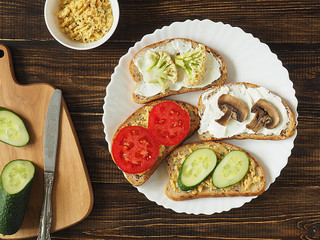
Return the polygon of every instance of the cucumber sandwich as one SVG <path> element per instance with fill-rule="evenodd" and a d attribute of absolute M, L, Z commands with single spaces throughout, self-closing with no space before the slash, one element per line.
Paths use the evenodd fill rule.
<path fill-rule="evenodd" d="M 265 177 L 263 169 L 257 161 L 248 153 L 244 150 L 231 144 L 222 142 L 212 141 L 202 141 L 183 145 L 175 149 L 167 158 L 167 170 L 169 174 L 169 181 L 165 190 L 166 195 L 171 199 L 176 201 L 208 197 L 222 197 L 245 196 L 253 196 L 263 194 L 265 187 Z"/>

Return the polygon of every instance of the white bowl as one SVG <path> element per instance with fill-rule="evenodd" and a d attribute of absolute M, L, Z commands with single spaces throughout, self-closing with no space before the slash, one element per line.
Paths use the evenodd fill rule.
<path fill-rule="evenodd" d="M 119 6 L 117 0 L 109 0 L 111 5 L 113 16 L 113 23 L 109 31 L 99 40 L 93 42 L 87 43 L 83 43 L 75 41 L 71 39 L 65 34 L 60 30 L 58 19 L 55 14 L 59 9 L 59 0 L 46 0 L 44 10 L 44 15 L 46 24 L 48 29 L 51 34 L 58 42 L 67 47 L 72 49 L 81 50 L 86 50 L 94 48 L 99 46 L 106 42 L 110 38 L 114 32 L 117 26 L 119 19 Z"/>

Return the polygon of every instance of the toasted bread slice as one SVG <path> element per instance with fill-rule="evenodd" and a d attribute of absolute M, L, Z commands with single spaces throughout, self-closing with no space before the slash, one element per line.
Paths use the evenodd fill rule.
<path fill-rule="evenodd" d="M 177 83 L 179 84 L 173 86 L 163 92 L 156 92 L 149 94 L 141 93 L 140 88 L 143 88 L 140 86 L 147 86 L 145 80 L 143 74 L 139 70 L 135 62 L 150 50 L 158 51 L 162 50 L 168 52 L 174 62 L 174 56 L 183 54 L 176 49 L 174 49 L 173 45 L 182 45 L 187 46 L 189 43 L 192 49 L 196 48 L 200 43 L 189 39 L 181 38 L 176 38 L 174 39 L 169 39 L 149 45 L 145 47 L 135 54 L 132 59 L 129 66 L 130 73 L 132 77 L 136 84 L 133 94 L 133 100 L 138 103 L 144 103 L 148 102 L 168 96 L 178 94 L 194 91 L 203 90 L 208 88 L 214 86 L 222 84 L 226 81 L 227 73 L 226 65 L 224 60 L 219 53 L 212 49 L 207 46 L 204 46 L 208 55 L 208 54 L 214 56 L 206 59 L 204 77 L 202 81 L 198 84 L 190 87 L 191 86 L 180 85 L 183 80 L 183 71 L 177 67 L 178 71 L 178 78 Z M 150 89 L 150 85 L 143 89 Z M 211 70 L 215 68 L 215 71 Z"/>
<path fill-rule="evenodd" d="M 243 82 L 237 82 L 211 88 L 202 93 L 198 102 L 198 107 L 200 118 L 200 127 L 198 131 L 199 139 L 204 140 L 239 139 L 279 140 L 288 138 L 295 134 L 297 124 L 295 115 L 292 109 L 278 96 L 274 94 L 267 89 L 254 84 Z M 272 104 L 279 114 L 279 123 L 273 129 L 268 129 L 264 126 L 257 131 L 248 128 L 248 124 L 255 118 L 255 113 L 251 112 L 252 107 L 259 99 L 263 99 Z M 241 100 L 247 107 L 248 115 L 244 121 L 240 122 L 234 119 L 230 119 L 225 126 L 220 125 L 216 120 L 223 116 L 224 112 L 218 108 L 218 97 L 224 94 L 229 94 Z"/>
<path fill-rule="evenodd" d="M 169 174 L 169 181 L 166 186 L 165 193 L 170 199 L 178 201 L 201 198 L 216 197 L 252 196 L 261 195 L 265 189 L 265 177 L 263 169 L 257 161 L 246 151 L 238 147 L 228 143 L 213 141 L 204 141 L 202 142 L 197 142 L 183 145 L 175 149 L 167 158 L 167 170 Z M 201 148 L 211 148 L 216 154 L 218 162 L 229 152 L 235 150 L 245 151 L 249 158 L 250 163 L 248 172 L 242 180 L 234 185 L 226 188 L 218 189 L 213 186 L 211 178 L 212 174 L 195 189 L 188 191 L 184 191 L 180 190 L 177 184 L 179 173 L 179 168 L 190 153 Z"/>
<path fill-rule="evenodd" d="M 139 186 L 146 182 L 154 172 L 160 164 L 173 149 L 182 143 L 172 146 L 168 146 L 160 145 L 159 155 L 155 163 L 151 168 L 144 172 L 139 174 L 129 174 L 125 173 L 126 178 L 131 184 L 135 186 Z M 157 104 L 161 102 L 168 101 L 172 101 L 174 100 L 158 100 L 147 104 L 143 106 L 137 110 L 125 121 L 120 126 L 117 130 L 113 138 L 113 141 L 116 136 L 121 129 L 126 126 L 139 126 L 147 128 L 148 126 L 148 120 L 149 114 L 152 108 Z M 188 133 L 185 139 L 189 138 L 195 133 L 199 126 L 199 122 L 200 120 L 198 114 L 197 108 L 187 103 L 180 101 L 174 101 L 175 103 L 179 104 L 182 108 L 188 112 L 190 119 L 190 128 Z"/>

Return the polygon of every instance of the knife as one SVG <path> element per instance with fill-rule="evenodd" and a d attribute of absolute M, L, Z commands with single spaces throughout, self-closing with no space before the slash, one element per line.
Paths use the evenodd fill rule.
<path fill-rule="evenodd" d="M 44 165 L 44 193 L 41 212 L 40 219 L 39 230 L 39 234 L 37 240 L 50 240 L 50 234 L 52 218 L 52 210 L 51 199 L 55 168 L 58 142 L 60 114 L 62 94 L 61 90 L 57 89 L 53 93 L 50 100 L 47 111 L 45 124 L 44 131 L 43 149 Z"/>

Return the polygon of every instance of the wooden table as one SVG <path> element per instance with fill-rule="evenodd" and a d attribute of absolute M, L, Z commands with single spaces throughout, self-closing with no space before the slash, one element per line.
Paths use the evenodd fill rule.
<path fill-rule="evenodd" d="M 320 239 L 320 132 L 319 128 L 320 114 L 320 83 L 320 2 L 316 0 L 295 1 L 281 0 L 267 1 L 242 0 L 236 1 L 150 1 L 120 0 L 120 21 L 116 32 L 108 42 L 96 49 L 85 51 L 77 51 L 66 48 L 53 39 L 46 27 L 43 14 L 44 1 L 17 0 L 13 1 L 0 0 L 0 43 L 5 44 L 11 49 L 16 77 L 20 84 L 49 83 L 62 90 L 67 105 L 81 144 L 91 180 L 94 194 L 94 204 L 91 214 L 83 221 L 71 227 L 52 234 L 52 239 L 209 239 Z M 146 34 L 177 21 L 183 21 L 187 19 L 210 19 L 216 22 L 221 21 L 241 28 L 246 32 L 251 33 L 269 46 L 288 70 L 299 102 L 298 109 L 299 116 L 298 134 L 292 154 L 281 174 L 265 193 L 242 207 L 218 214 L 208 215 L 188 215 L 168 210 L 150 201 L 127 182 L 112 161 L 105 139 L 102 120 L 105 91 L 115 67 L 123 54 Z"/>

